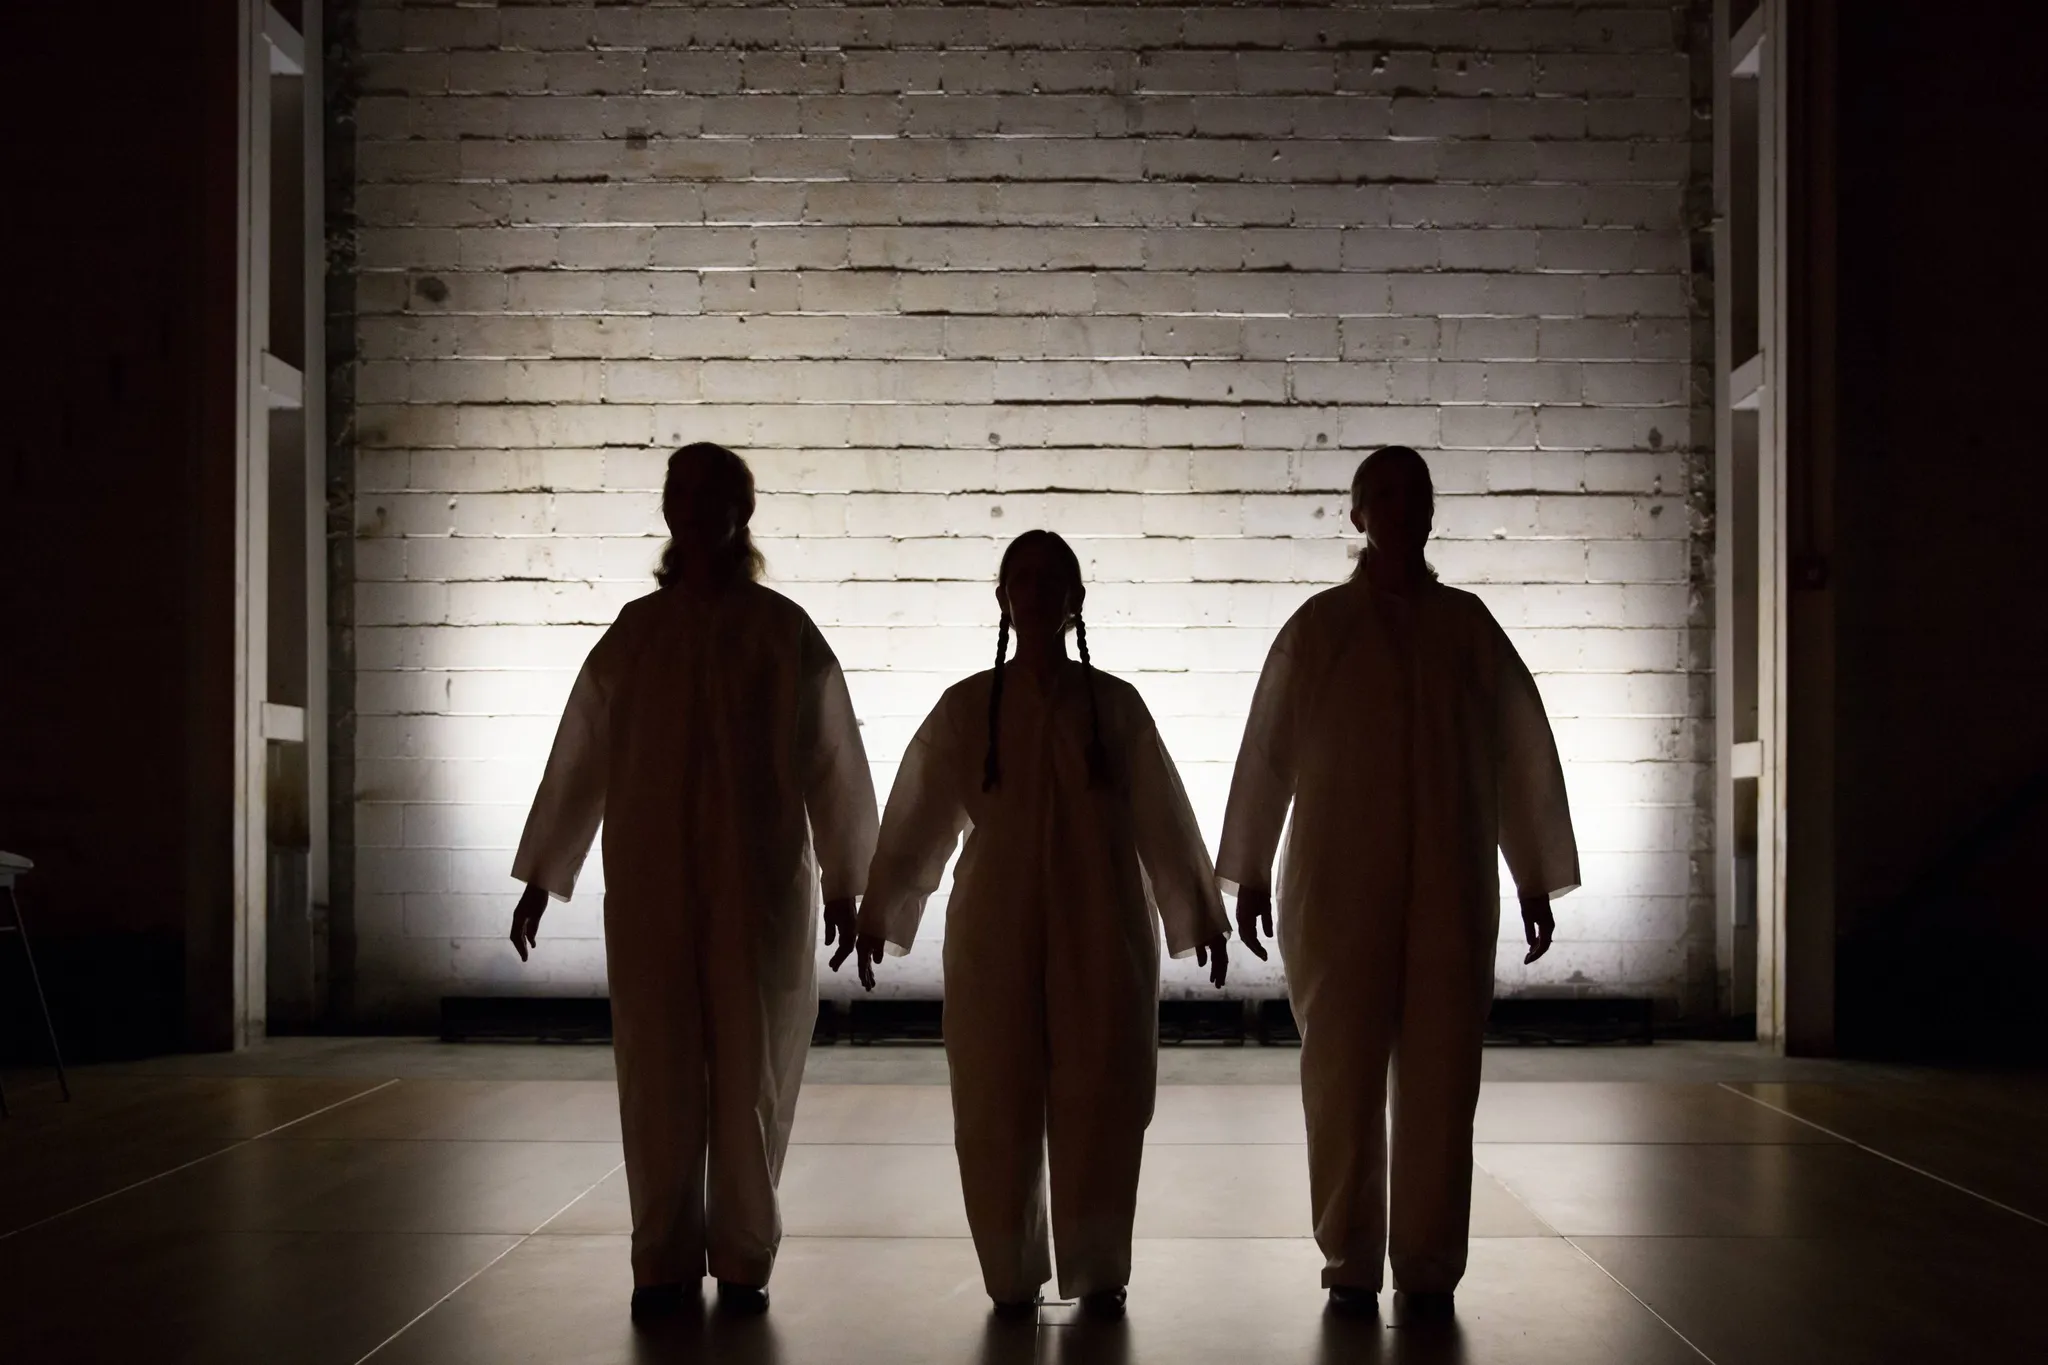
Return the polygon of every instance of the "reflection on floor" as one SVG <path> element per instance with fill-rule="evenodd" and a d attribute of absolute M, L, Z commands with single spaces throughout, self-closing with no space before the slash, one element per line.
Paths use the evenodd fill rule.
<path fill-rule="evenodd" d="M 1730 1046 L 1491 1054 L 1479 1121 L 1472 1266 L 1451 1325 L 1374 1322 L 1325 1317 L 1312 1244 L 1293 1054 L 1249 1048 L 1171 1054 L 1144 1169 L 1129 1322 L 1104 1328 L 1049 1304 L 1037 1327 L 991 1321 L 965 1228 L 951 1155 L 948 1099 L 936 1051 L 834 1048 L 815 1053 L 784 1184 L 787 1234 L 767 1319 L 734 1321 L 710 1312 L 643 1333 L 627 1324 L 626 1211 L 609 1057 L 602 1049 L 444 1048 L 423 1042 L 327 1040 L 79 1073 L 71 1105 L 29 1072 L 5 1078 L 13 1115 L 0 1128 L 0 1361 L 257 1362 L 934 1362 L 1499 1362 L 1615 1365 L 2048 1360 L 2048 1319 L 2034 1301 L 2048 1254 L 2048 1084 L 2039 1079 L 1777 1062 Z"/>

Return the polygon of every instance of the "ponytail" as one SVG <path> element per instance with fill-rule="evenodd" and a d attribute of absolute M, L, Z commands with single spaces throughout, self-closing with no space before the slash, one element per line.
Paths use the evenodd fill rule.
<path fill-rule="evenodd" d="M 1081 615 L 1077 613 L 1073 622 L 1078 649 L 1084 669 L 1089 702 L 1091 734 L 1086 754 L 1090 788 L 1101 788 L 1109 784 L 1109 760 L 1107 750 L 1102 738 L 1096 683 L 1088 646 L 1085 623 Z"/>
<path fill-rule="evenodd" d="M 688 464 L 700 463 L 711 470 L 698 495 L 719 499 L 733 514 L 732 537 L 715 552 L 714 564 L 719 582 L 759 581 L 765 569 L 765 560 L 751 538 L 749 524 L 756 507 L 755 483 L 750 469 L 738 454 L 713 442 L 696 442 L 678 449 L 669 457 L 663 491 L 663 519 L 672 523 L 679 471 Z M 663 549 L 655 575 L 659 587 L 668 588 L 681 579 L 684 551 L 672 538 Z"/>
<path fill-rule="evenodd" d="M 988 744 L 985 757 L 982 790 L 986 793 L 1000 785 L 1001 777 L 999 747 L 1000 715 L 1010 623 L 1009 615 L 1004 611 L 999 622 L 998 645 L 991 686 L 988 715 Z"/>

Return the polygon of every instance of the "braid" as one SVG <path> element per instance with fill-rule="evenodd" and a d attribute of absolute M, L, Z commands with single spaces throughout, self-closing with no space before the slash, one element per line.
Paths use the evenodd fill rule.
<path fill-rule="evenodd" d="M 988 719 L 988 745 L 985 758 L 982 791 L 987 792 L 999 786 L 1001 778 L 999 751 L 1000 708 L 1003 690 L 1010 623 L 1009 615 L 1004 611 L 999 622 L 998 645 L 991 686 Z"/>
<path fill-rule="evenodd" d="M 1092 666 L 1083 618 L 1077 613 L 1074 619 L 1076 640 L 1086 678 L 1090 711 L 1091 735 L 1087 753 L 1090 787 L 1101 787 L 1107 784 L 1109 763 L 1107 751 L 1102 738 L 1095 676 Z"/>

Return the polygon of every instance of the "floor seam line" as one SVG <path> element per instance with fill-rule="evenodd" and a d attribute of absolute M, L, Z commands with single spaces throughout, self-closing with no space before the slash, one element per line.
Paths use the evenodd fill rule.
<path fill-rule="evenodd" d="M 598 1179 L 577 1194 L 528 1233 L 524 1234 L 450 1289 L 359 1358 L 354 1365 L 363 1365 L 501 1261 L 543 1232 L 547 1226 L 615 1174 L 624 1164 L 623 1159 Z"/>
<path fill-rule="evenodd" d="M 1561 1239 L 1610 1281 L 1625 1293 L 1685 1345 L 1709 1365 L 1717 1365 L 1713 1358 L 1667 1319 L 1601 1262 L 1570 1236 L 1559 1233 Z"/>
<path fill-rule="evenodd" d="M 1719 1082 L 1720 1087 L 1739 1097 L 1805 1125 L 1841 1142 L 2039 1226 L 2048 1227 L 2048 1220 L 2024 1211 L 1865 1143 L 1741 1090 L 1726 1082 Z"/>
<path fill-rule="evenodd" d="M 1549 1221 L 1504 1180 L 1475 1159 L 1474 1167 L 1497 1184 L 1541 1226 L 1549 1231 L 1552 1236 L 1562 1241 L 1632 1299 L 1675 1337 L 1709 1365 L 1718 1365 L 1709 1355 L 1575 1240 Z"/>
<path fill-rule="evenodd" d="M 18 1228 L 0 1234 L 0 1242 L 31 1231 L 233 1151 L 252 1144 L 295 1125 L 321 1115 L 397 1084 L 399 1078 L 392 1078 L 257 1134 L 235 1141 L 217 1149 L 70 1207 Z"/>
<path fill-rule="evenodd" d="M 578 1194 L 535 1228 L 526 1236 L 531 1237 L 543 1234 L 552 1223 L 623 1169 L 625 1160 L 621 1159 L 600 1178 Z"/>

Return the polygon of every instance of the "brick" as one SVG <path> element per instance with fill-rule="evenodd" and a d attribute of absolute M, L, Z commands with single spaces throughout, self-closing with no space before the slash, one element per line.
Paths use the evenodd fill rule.
<path fill-rule="evenodd" d="M 1448 448 L 1494 450 L 1533 447 L 1536 439 L 1536 413 L 1532 408 L 1502 405 L 1450 409 L 1443 414 L 1441 424 L 1441 443 Z"/>
<path fill-rule="evenodd" d="M 1440 436 L 1441 429 L 1459 409 L 1447 408 L 1440 414 L 1434 407 L 1370 407 L 1346 409 L 1339 415 L 1337 443 L 1348 448 L 1369 449 L 1388 444 L 1400 444 L 1426 449 L 1445 443 Z"/>
<path fill-rule="evenodd" d="M 1333 359 L 1341 353 L 1341 337 L 1339 320 L 1335 318 L 1300 318 L 1278 319 L 1260 317 L 1247 320 L 1244 330 L 1245 355 L 1250 359 Z"/>
<path fill-rule="evenodd" d="M 1296 402 L 1311 403 L 1371 404 L 1389 402 L 1392 396 L 1391 366 L 1384 362 L 1345 362 L 1306 364 L 1298 363 L 1289 367 L 1291 396 Z"/>
<path fill-rule="evenodd" d="M 1654 316 L 1683 317 L 1688 313 L 1685 285 L 1680 278 L 1670 275 L 1630 275 L 1587 276 L 1584 282 L 1586 316 Z"/>
<path fill-rule="evenodd" d="M 1391 308 L 1397 316 L 1414 317 L 1481 315 L 1491 312 L 1488 277 L 1482 275 L 1445 273 L 1394 276 L 1390 281 Z"/>
<path fill-rule="evenodd" d="M 1663 428 L 1672 426 L 1679 414 L 1653 409 L 1553 407 L 1543 409 L 1536 422 L 1540 444 L 1550 448 L 1631 450 L 1660 448 L 1669 436 Z"/>
<path fill-rule="evenodd" d="M 1583 366 L 1585 379 L 1584 398 L 1588 403 L 1625 405 L 1678 404 L 1687 401 L 1688 376 L 1686 366 L 1676 363 L 1640 363 L 1618 362 Z"/>

